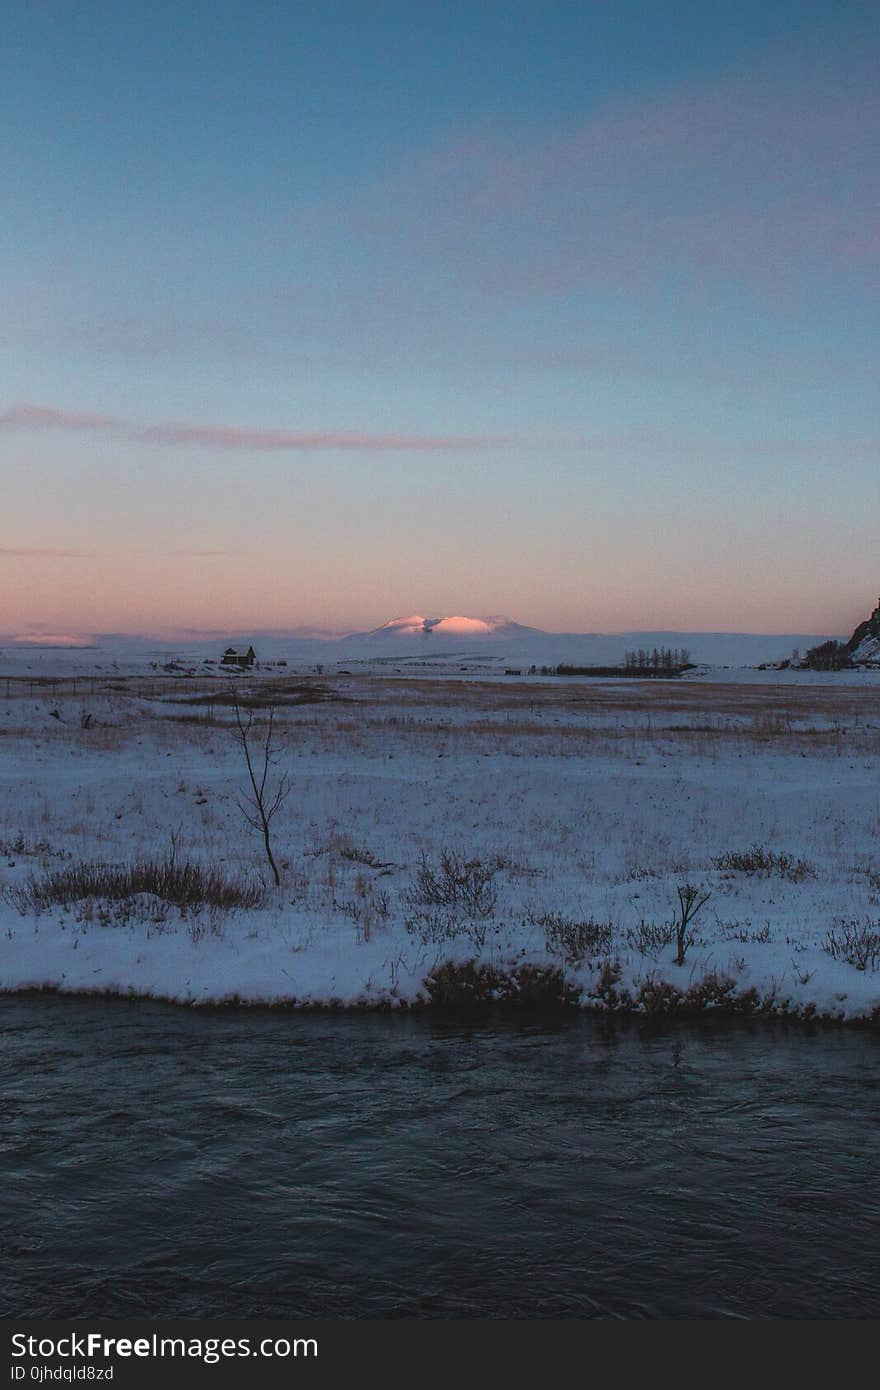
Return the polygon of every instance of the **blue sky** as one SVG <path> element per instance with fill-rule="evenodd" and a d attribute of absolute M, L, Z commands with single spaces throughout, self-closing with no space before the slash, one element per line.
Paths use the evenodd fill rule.
<path fill-rule="evenodd" d="M 871 4 L 231 4 L 10 5 L 0 70 L 0 137 L 9 198 L 0 231 L 0 457 L 5 499 L 0 545 L 0 632 L 163 630 L 175 627 L 371 626 L 398 612 L 507 612 L 524 623 L 573 630 L 648 628 L 848 631 L 876 596 L 877 513 L 878 6 Z"/>

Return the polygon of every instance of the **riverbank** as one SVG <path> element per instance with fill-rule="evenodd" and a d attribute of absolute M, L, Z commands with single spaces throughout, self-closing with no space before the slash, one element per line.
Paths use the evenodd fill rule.
<path fill-rule="evenodd" d="M 727 1011 L 863 1022 L 880 1018 L 880 698 L 874 688 L 733 685 L 467 683 L 349 677 L 254 682 L 257 720 L 274 703 L 276 752 L 269 779 L 287 775 L 291 789 L 271 827 L 282 883 L 277 889 L 239 805 L 248 775 L 221 691 L 159 680 L 150 696 L 106 685 L 86 694 L 36 697 L 14 686 L 0 711 L 0 989 L 137 995 L 182 1003 L 398 1008 L 483 1006 L 568 1007 L 655 1015 Z M 183 900 L 175 884 L 186 865 L 200 870 L 199 885 Z M 100 878 L 113 865 L 125 871 L 131 892 Z M 682 929 L 682 896 L 690 886 L 696 910 Z"/>
<path fill-rule="evenodd" d="M 28 965 L 18 975 L 7 965 L 0 994 L 51 994 L 101 998 L 140 999 L 197 1008 L 295 1009 L 305 1011 L 447 1012 L 552 1014 L 576 1011 L 645 1020 L 715 1018 L 781 1019 L 798 1022 L 865 1026 L 880 1032 L 880 1003 L 870 986 L 861 997 L 852 998 L 851 991 L 833 989 L 827 980 L 809 998 L 772 978 L 769 989 L 708 968 L 626 968 L 618 957 L 606 958 L 597 968 L 568 973 L 549 957 L 522 964 L 476 957 L 463 960 L 443 959 L 420 979 L 377 991 L 369 978 L 361 989 L 342 995 L 336 973 L 322 986 L 320 979 L 300 994 L 285 991 L 264 977 L 250 982 L 247 970 L 235 972 L 235 985 L 223 986 L 209 966 L 201 973 L 188 962 L 185 978 L 164 985 L 150 975 L 150 963 L 139 956 L 133 968 L 107 966 L 107 952 L 102 949 L 76 972 Z M 162 952 L 162 973 L 175 970 L 175 953 Z"/>

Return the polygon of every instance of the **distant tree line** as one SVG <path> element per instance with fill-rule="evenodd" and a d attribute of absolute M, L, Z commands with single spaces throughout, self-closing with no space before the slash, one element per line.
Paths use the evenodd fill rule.
<path fill-rule="evenodd" d="M 540 667 L 540 674 L 565 677 L 582 676 L 609 678 L 631 677 L 636 678 L 676 678 L 692 665 L 689 650 L 685 648 L 663 648 L 626 651 L 623 665 L 591 666 L 579 666 L 568 664 Z M 533 666 L 529 674 L 535 674 L 537 669 Z"/>
<path fill-rule="evenodd" d="M 808 650 L 799 664 L 801 669 L 825 670 L 841 670 L 851 666 L 849 645 L 832 639 Z"/>
<path fill-rule="evenodd" d="M 625 652 L 624 667 L 627 671 L 647 672 L 654 673 L 660 672 L 677 674 L 691 665 L 691 655 L 688 648 L 679 648 L 655 647 L 649 651 L 643 648 Z"/>

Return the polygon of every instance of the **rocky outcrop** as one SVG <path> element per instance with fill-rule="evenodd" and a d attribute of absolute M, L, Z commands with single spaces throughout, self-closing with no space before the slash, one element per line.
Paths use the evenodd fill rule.
<path fill-rule="evenodd" d="M 853 664 L 880 663 L 880 599 L 878 604 L 869 618 L 858 625 L 845 646 L 846 655 Z"/>

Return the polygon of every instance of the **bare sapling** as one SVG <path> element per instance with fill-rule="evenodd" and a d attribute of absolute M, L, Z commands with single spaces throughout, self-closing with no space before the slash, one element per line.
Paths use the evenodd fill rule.
<path fill-rule="evenodd" d="M 244 716 L 237 697 L 237 692 L 233 692 L 232 706 L 235 719 L 235 734 L 245 758 L 251 790 L 236 796 L 236 803 L 248 824 L 262 835 L 267 859 L 273 875 L 275 886 L 280 887 L 281 879 L 272 848 L 270 831 L 272 820 L 292 790 L 290 778 L 287 773 L 273 774 L 278 764 L 279 749 L 274 740 L 275 706 L 268 706 L 265 724 L 255 726 L 254 713 L 250 709 Z"/>
<path fill-rule="evenodd" d="M 686 952 L 693 941 L 693 934 L 689 929 L 691 921 L 712 895 L 709 891 L 703 893 L 696 887 L 690 884 L 685 884 L 677 888 L 680 907 L 679 919 L 675 924 L 677 952 L 676 965 L 684 965 Z"/>

